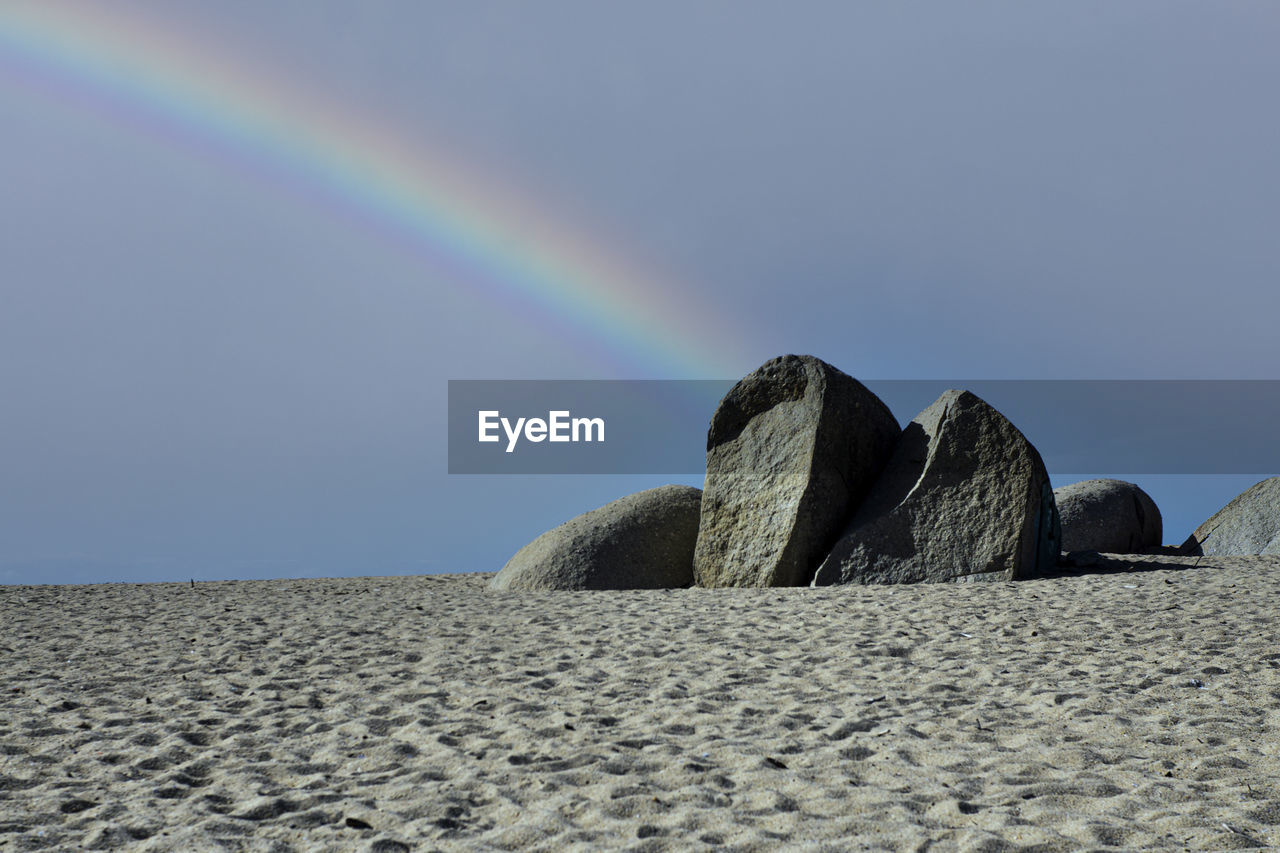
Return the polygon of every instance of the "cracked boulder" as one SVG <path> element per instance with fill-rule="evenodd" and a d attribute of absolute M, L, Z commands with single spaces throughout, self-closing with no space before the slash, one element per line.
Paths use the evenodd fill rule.
<path fill-rule="evenodd" d="M 1013 580 L 1051 570 L 1057 563 L 1061 533 L 1049 478 L 1039 453 L 1012 423 L 973 393 L 950 389 L 906 426 L 886 468 L 815 575 L 814 585 L 1002 580 Z"/>
<path fill-rule="evenodd" d="M 695 583 L 704 587 L 767 587 L 808 585 L 817 565 L 886 462 L 900 430 L 888 406 L 855 379 L 813 356 L 788 355 L 769 361 L 736 384 L 721 401 L 711 421 L 707 445 L 707 470 L 694 566 Z"/>

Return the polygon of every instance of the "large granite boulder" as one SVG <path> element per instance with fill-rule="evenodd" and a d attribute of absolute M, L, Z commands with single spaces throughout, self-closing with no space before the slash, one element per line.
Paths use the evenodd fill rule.
<path fill-rule="evenodd" d="M 693 554 L 698 531 L 702 490 L 683 485 L 668 485 L 632 494 L 578 516 L 545 533 L 518 551 L 489 584 L 494 590 L 584 590 L 678 588 L 692 586 Z"/>
<path fill-rule="evenodd" d="M 813 356 L 787 355 L 768 362 L 736 384 L 721 401 L 711 421 L 707 446 L 707 471 L 694 567 L 695 582 L 702 587 L 762 587 L 807 585 L 817 565 L 886 462 L 900 431 L 896 420 L 886 405 L 855 379 Z"/>
<path fill-rule="evenodd" d="M 1036 575 L 1056 565 L 1061 531 L 1049 478 L 1038 451 L 1004 416 L 970 392 L 949 390 L 907 425 L 886 468 L 815 575 L 814 586 L 847 583 L 897 583 L 1017 579 Z"/>
<path fill-rule="evenodd" d="M 1154 501 L 1136 484 L 1114 479 L 1093 479 L 1064 486 L 1054 491 L 1055 502 L 1062 521 L 1062 551 L 1093 551 L 1107 553 L 1135 553 L 1160 545 L 1163 532 L 1161 514 Z"/>
<path fill-rule="evenodd" d="M 1258 483 L 1238 496 L 1196 529 L 1183 545 L 1184 552 L 1197 555 L 1280 555 L 1280 477 L 1274 477 Z"/>

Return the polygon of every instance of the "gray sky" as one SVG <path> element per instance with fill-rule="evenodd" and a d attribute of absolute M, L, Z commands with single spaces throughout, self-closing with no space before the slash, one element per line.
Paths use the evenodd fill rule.
<path fill-rule="evenodd" d="M 387 129 L 403 147 L 476 171 L 592 245 L 609 246 L 624 268 L 662 270 L 652 289 L 692 334 L 731 340 L 738 375 L 781 352 L 812 352 L 859 378 L 1276 378 L 1280 258 L 1280 115 L 1271 106 L 1280 72 L 1280 15 L 1267 3 L 672 3 L 164 2 L 122 2 L 128 19 L 310 95 L 340 115 Z M 449 378 L 681 378 L 611 352 L 607 340 L 558 313 L 481 286 L 448 259 L 408 248 L 271 167 L 148 117 L 145 104 L 111 103 L 87 80 L 27 61 L 0 39 L 0 258 L 4 258 L 0 321 L 0 583 L 496 570 L 524 542 L 567 517 L 666 477 L 450 477 L 445 473 L 444 386 Z M 1166 539 L 1176 541 L 1256 478 L 1140 479 L 1166 512 Z"/>

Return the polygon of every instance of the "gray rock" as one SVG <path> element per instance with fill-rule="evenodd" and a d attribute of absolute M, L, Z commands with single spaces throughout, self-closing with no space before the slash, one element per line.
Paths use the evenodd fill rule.
<path fill-rule="evenodd" d="M 1258 483 L 1238 496 L 1196 529 L 1183 545 L 1183 552 L 1195 555 L 1280 555 L 1280 477 L 1274 477 Z"/>
<path fill-rule="evenodd" d="M 763 587 L 808 585 L 816 566 L 885 463 L 899 434 L 898 423 L 886 405 L 855 379 L 813 356 L 787 355 L 768 362 L 736 384 L 720 403 L 709 426 L 706 480 L 694 568 L 696 582 L 703 587 Z"/>
<path fill-rule="evenodd" d="M 1094 479 L 1063 486 L 1054 491 L 1055 501 L 1062 523 L 1062 551 L 1094 551 L 1106 553 L 1138 553 L 1161 544 L 1163 532 L 1161 514 L 1154 501 L 1136 484 L 1114 479 Z"/>
<path fill-rule="evenodd" d="M 1019 579 L 1054 570 L 1059 553 L 1060 529 L 1048 475 L 1038 452 L 1004 416 L 970 392 L 949 390 L 907 425 L 886 468 L 815 575 L 814 586 L 844 583 L 898 583 Z"/>
<path fill-rule="evenodd" d="M 693 585 L 692 565 L 700 512 L 701 490 L 683 485 L 667 485 L 629 495 L 578 516 L 545 533 L 518 551 L 489 584 L 494 590 L 582 590 L 680 588 Z"/>

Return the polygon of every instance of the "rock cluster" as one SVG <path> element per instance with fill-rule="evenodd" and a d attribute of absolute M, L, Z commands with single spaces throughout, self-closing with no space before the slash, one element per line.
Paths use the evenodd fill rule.
<path fill-rule="evenodd" d="M 1061 553 L 1137 553 L 1160 546 L 1163 521 L 1154 500 L 1135 484 L 1114 480 L 1090 480 L 1053 490 L 1040 454 L 1008 419 L 969 391 L 949 390 L 901 429 L 888 407 L 858 381 L 815 357 L 790 355 L 771 360 L 736 384 L 717 406 L 708 430 L 705 490 L 669 485 L 630 495 L 568 521 L 523 547 L 491 581 L 492 588 L 509 590 L 740 587 L 1014 580 L 1042 575 L 1058 567 Z M 1202 524 L 1182 548 L 1190 554 L 1280 554 L 1280 480 L 1279 476 L 1255 485 Z"/>

